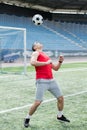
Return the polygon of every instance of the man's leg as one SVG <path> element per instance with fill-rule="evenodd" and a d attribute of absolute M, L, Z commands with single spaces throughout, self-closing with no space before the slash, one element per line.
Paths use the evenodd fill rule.
<path fill-rule="evenodd" d="M 57 98 L 57 104 L 58 112 L 57 119 L 63 121 L 70 122 L 68 119 L 67 120 L 63 114 L 64 102 L 64 97 L 61 95 L 63 95 L 61 91 L 59 86 L 58 85 L 54 79 L 53 82 L 50 82 L 50 87 L 49 91 Z"/>
<path fill-rule="evenodd" d="M 29 111 L 29 115 L 32 116 L 33 114 L 41 103 L 41 101 L 35 101 L 33 105 L 31 107 Z"/>
<path fill-rule="evenodd" d="M 64 122 L 69 122 L 71 121 L 67 119 L 63 114 L 64 102 L 64 98 L 65 97 L 61 96 L 57 99 L 57 103 L 58 111 L 59 111 L 57 117 L 58 120 Z"/>
<path fill-rule="evenodd" d="M 29 126 L 29 122 L 31 117 L 37 109 L 41 103 L 41 101 L 35 101 L 31 107 L 29 111 L 29 113 L 26 117 L 24 121 L 24 126 L 27 127 Z"/>
<path fill-rule="evenodd" d="M 62 96 L 58 98 L 58 100 L 57 105 L 59 110 L 62 111 L 64 107 L 64 97 Z"/>

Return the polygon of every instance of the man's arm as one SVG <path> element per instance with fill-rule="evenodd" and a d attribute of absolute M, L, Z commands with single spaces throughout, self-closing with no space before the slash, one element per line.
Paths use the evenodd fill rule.
<path fill-rule="evenodd" d="M 60 56 L 58 61 L 56 65 L 54 64 L 52 64 L 52 69 L 56 71 L 60 68 L 63 61 L 64 61 L 64 57 L 62 56 Z"/>
<path fill-rule="evenodd" d="M 48 62 L 43 62 L 37 61 L 38 55 L 39 57 L 39 52 L 35 51 L 34 53 L 33 51 L 30 62 L 32 66 L 42 66 L 52 63 L 52 61 L 50 60 L 46 61 Z"/>

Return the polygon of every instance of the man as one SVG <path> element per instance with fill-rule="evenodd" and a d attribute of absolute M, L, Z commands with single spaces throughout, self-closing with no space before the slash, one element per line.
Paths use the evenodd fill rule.
<path fill-rule="evenodd" d="M 35 42 L 32 47 L 33 52 L 31 58 L 30 63 L 31 61 L 31 65 L 35 67 L 36 73 L 36 89 L 37 87 L 36 93 L 36 97 L 35 101 L 31 107 L 29 111 L 29 113 L 26 117 L 24 121 L 24 126 L 27 127 L 29 126 L 30 119 L 31 117 L 34 113 L 43 100 L 43 97 L 46 90 L 47 90 L 53 94 L 57 100 L 57 104 L 58 110 L 57 118 L 59 121 L 70 122 L 70 120 L 69 120 L 63 115 L 64 99 L 61 91 L 59 87 L 53 77 L 52 69 L 56 71 L 59 69 L 64 59 L 64 57 L 62 56 L 60 56 L 58 61 L 56 65 L 54 64 L 53 63 L 51 59 L 42 51 L 43 45 L 41 43 L 37 42 Z"/>

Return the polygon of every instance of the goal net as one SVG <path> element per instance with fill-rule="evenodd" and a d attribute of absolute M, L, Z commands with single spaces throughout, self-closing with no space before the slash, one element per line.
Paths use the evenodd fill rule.
<path fill-rule="evenodd" d="M 0 26 L 0 73 L 22 73 L 26 74 L 27 69 L 26 56 L 26 29 L 24 28 L 18 28 L 12 27 Z"/>

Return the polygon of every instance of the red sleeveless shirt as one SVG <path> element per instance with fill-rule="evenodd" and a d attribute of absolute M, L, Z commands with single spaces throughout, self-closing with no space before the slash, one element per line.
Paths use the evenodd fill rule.
<path fill-rule="evenodd" d="M 48 64 L 48 65 L 41 66 L 37 66 L 35 67 L 36 71 L 36 79 L 53 79 L 52 68 L 52 64 Z M 39 57 L 38 55 L 37 61 L 46 62 L 47 61 L 51 59 L 44 53 L 42 52 L 39 52 Z"/>

